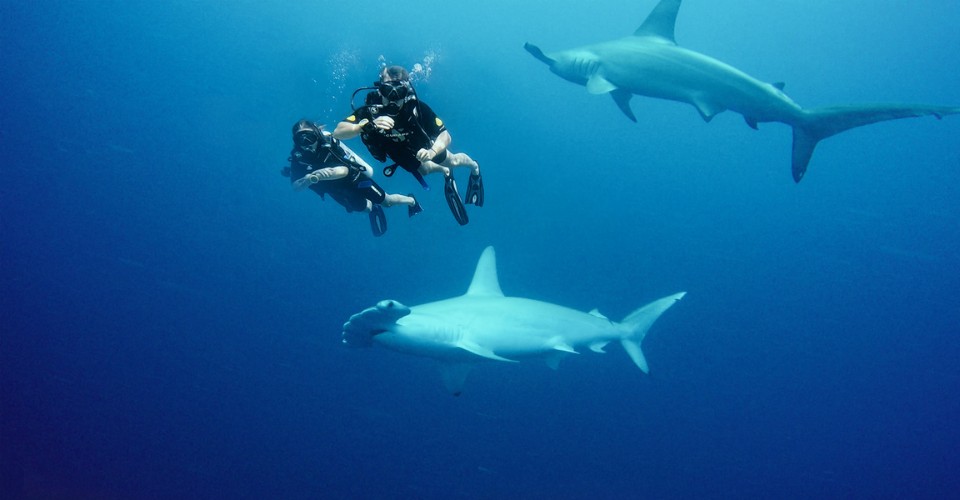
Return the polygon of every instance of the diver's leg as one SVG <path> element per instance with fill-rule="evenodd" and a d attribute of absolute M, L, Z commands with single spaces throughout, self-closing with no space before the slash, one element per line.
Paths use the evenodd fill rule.
<path fill-rule="evenodd" d="M 464 199 L 465 204 L 473 204 L 478 207 L 482 207 L 484 203 L 484 192 L 482 179 L 478 162 L 474 160 L 465 153 L 453 153 L 448 151 L 443 163 L 445 166 L 452 167 L 464 166 L 472 169 Z"/>
<path fill-rule="evenodd" d="M 410 206 L 414 205 L 416 201 L 413 197 L 397 194 L 386 194 L 384 200 L 382 204 L 385 207 L 391 207 L 395 205 L 405 205 Z"/>
<path fill-rule="evenodd" d="M 472 171 L 472 175 L 480 175 L 480 168 L 478 163 L 465 153 L 455 153 L 448 151 L 446 157 L 442 163 L 443 166 L 450 167 L 470 167 Z"/>
<path fill-rule="evenodd" d="M 418 170 L 421 175 L 425 176 L 433 173 L 440 172 L 445 176 L 449 176 L 451 173 L 450 168 L 441 164 L 439 164 L 429 160 L 421 162 L 420 166 Z"/>
<path fill-rule="evenodd" d="M 406 195 L 392 194 L 386 194 L 384 201 L 382 204 L 385 207 L 390 207 L 396 205 L 406 205 L 408 208 L 408 216 L 411 217 L 423 211 L 423 209 L 413 194 Z"/>

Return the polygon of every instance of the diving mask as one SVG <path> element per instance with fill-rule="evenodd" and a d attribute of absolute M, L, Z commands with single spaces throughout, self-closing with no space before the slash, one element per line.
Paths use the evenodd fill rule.
<path fill-rule="evenodd" d="M 380 82 L 376 85 L 381 96 L 391 102 L 399 102 L 405 99 L 411 92 L 411 88 L 409 82 L 398 80 L 392 80 L 390 81 Z"/>

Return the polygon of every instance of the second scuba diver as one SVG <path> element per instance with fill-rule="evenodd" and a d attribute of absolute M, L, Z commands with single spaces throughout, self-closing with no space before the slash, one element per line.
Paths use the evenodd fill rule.
<path fill-rule="evenodd" d="M 444 196 L 459 225 L 468 224 L 468 216 L 459 195 L 451 169 L 462 166 L 471 168 L 465 199 L 466 203 L 482 207 L 484 200 L 483 184 L 478 163 L 464 153 L 454 153 L 448 149 L 452 139 L 441 120 L 427 104 L 419 100 L 411 84 L 408 71 L 400 66 L 388 66 L 381 71 L 380 80 L 374 87 L 376 91 L 369 92 L 362 107 L 358 108 L 335 128 L 332 136 L 338 139 L 349 139 L 359 135 L 370 152 L 378 161 L 385 162 L 388 155 L 395 163 L 384 168 L 384 175 L 391 176 L 397 166 L 413 174 L 426 190 L 427 185 L 422 176 L 441 171 L 445 176 Z"/>
<path fill-rule="evenodd" d="M 373 169 L 366 162 L 319 125 L 307 120 L 301 120 L 293 125 L 294 147 L 289 158 L 290 165 L 281 172 L 290 178 L 294 188 L 299 191 L 307 187 L 322 197 L 329 195 L 349 212 L 368 211 L 372 230 L 375 236 L 381 236 L 388 229 L 382 206 L 404 205 L 408 206 L 408 216 L 412 217 L 423 210 L 414 197 L 387 193 L 372 179 Z"/>

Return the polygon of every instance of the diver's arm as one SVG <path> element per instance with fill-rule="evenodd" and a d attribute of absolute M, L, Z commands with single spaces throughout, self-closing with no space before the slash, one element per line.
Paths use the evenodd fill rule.
<path fill-rule="evenodd" d="M 448 131 L 444 130 L 445 131 L 441 132 L 435 140 L 431 148 L 435 155 L 439 154 L 444 151 L 448 148 L 452 141 L 452 137 Z"/>
<path fill-rule="evenodd" d="M 360 134 L 362 128 L 368 124 L 370 120 L 363 119 L 356 123 L 352 123 L 348 121 L 343 121 L 339 122 L 332 134 L 335 138 L 343 140 L 353 138 Z"/>
<path fill-rule="evenodd" d="M 349 169 L 345 166 L 339 166 L 335 167 L 328 167 L 319 169 L 312 172 L 304 177 L 316 176 L 318 180 L 311 182 L 314 183 L 322 181 L 327 181 L 339 179 L 345 177 L 349 174 Z"/>
<path fill-rule="evenodd" d="M 293 186 L 295 190 L 301 190 L 313 184 L 324 181 L 328 181 L 340 179 L 349 175 L 349 169 L 345 166 L 339 166 L 335 167 L 329 167 L 316 170 L 309 173 L 303 177 L 295 181 Z"/>
<path fill-rule="evenodd" d="M 424 148 L 419 150 L 416 155 L 417 159 L 421 162 L 431 160 L 449 147 L 452 140 L 452 138 L 448 131 L 443 130 L 434 141 L 432 146 L 428 149 Z"/>

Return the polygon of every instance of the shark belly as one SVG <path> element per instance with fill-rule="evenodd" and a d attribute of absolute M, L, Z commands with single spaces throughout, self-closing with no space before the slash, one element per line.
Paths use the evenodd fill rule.
<path fill-rule="evenodd" d="M 491 305 L 492 314 L 480 319 L 469 335 L 478 343 L 489 347 L 499 355 L 513 359 L 540 357 L 560 351 L 573 352 L 584 346 L 598 342 L 605 343 L 621 335 L 620 330 L 609 320 L 558 305 L 523 298 L 506 297 L 495 300 Z"/>
<path fill-rule="evenodd" d="M 800 107 L 775 86 L 756 79 L 734 67 L 700 53 L 672 45 L 631 37 L 595 47 L 595 51 L 603 62 L 601 70 L 605 78 L 618 87 L 634 94 L 693 104 L 707 119 L 724 110 L 731 110 L 759 122 L 777 121 L 792 124 L 800 118 Z"/>
<path fill-rule="evenodd" d="M 483 357 L 476 352 L 486 352 L 511 360 L 543 356 L 558 351 L 572 351 L 581 346 L 607 342 L 620 336 L 619 329 L 609 320 L 561 306 L 529 299 L 509 297 L 490 297 L 465 299 L 461 297 L 412 307 L 409 315 L 399 319 L 393 328 L 374 337 L 375 342 L 396 351 L 448 361 L 480 361 Z"/>

